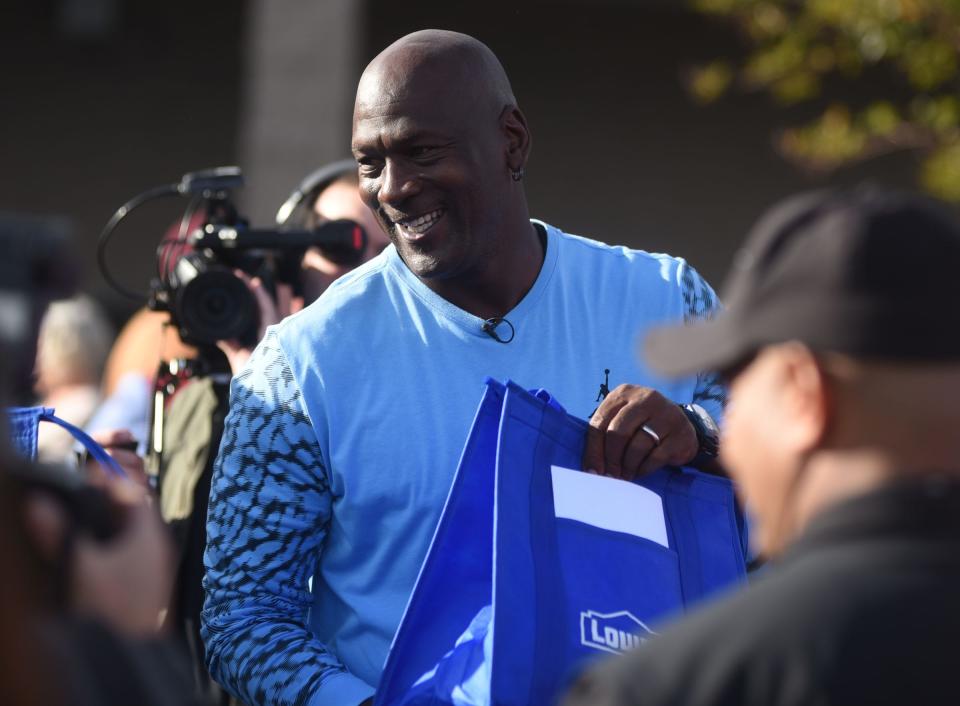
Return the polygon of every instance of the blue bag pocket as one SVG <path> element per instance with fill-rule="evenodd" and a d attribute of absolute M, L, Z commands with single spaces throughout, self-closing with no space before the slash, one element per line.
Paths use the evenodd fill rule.
<path fill-rule="evenodd" d="M 623 652 L 640 643 L 635 639 L 624 639 L 618 634 L 615 641 L 603 633 L 602 626 L 592 625 L 590 615 L 608 615 L 626 611 L 637 622 L 627 633 L 641 640 L 653 632 L 653 626 L 665 617 L 681 612 L 683 608 L 679 559 L 676 552 L 651 540 L 618 532 L 613 532 L 572 520 L 558 519 L 557 529 L 563 585 L 567 599 L 568 644 L 574 651 L 570 656 L 577 659 L 595 657 L 598 651 L 613 653 Z"/>

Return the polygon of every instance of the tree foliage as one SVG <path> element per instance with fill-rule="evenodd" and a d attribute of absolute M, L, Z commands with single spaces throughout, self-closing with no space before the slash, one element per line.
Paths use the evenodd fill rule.
<path fill-rule="evenodd" d="M 942 198 L 960 202 L 960 0 L 691 0 L 697 11 L 733 22 L 747 41 L 746 57 L 739 59 L 720 58 L 695 68 L 689 75 L 688 88 L 697 101 L 710 104 L 733 89 L 764 92 L 781 105 L 796 105 L 820 99 L 827 80 L 857 81 L 868 71 L 887 71 L 907 89 L 873 97 L 866 102 L 829 101 L 812 122 L 783 129 L 776 138 L 777 147 L 784 156 L 807 169 L 826 171 L 893 151 L 913 149 L 922 157 L 918 178 L 925 189 Z"/>

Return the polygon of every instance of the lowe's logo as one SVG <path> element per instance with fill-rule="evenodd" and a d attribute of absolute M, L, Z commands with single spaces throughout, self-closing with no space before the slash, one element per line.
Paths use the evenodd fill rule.
<path fill-rule="evenodd" d="M 622 611 L 606 614 L 586 610 L 580 615 L 581 637 L 581 644 L 588 647 L 612 653 L 620 653 L 639 646 L 655 633 L 628 611 Z"/>

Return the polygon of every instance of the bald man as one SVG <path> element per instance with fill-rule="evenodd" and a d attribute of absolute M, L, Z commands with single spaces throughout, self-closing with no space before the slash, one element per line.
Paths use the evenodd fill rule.
<path fill-rule="evenodd" d="M 743 251 L 728 288 L 728 310 L 710 322 L 662 333 L 650 341 L 650 358 L 663 370 L 679 375 L 705 366 L 723 370 L 731 382 L 722 456 L 754 513 L 761 552 L 776 560 L 748 589 L 691 616 L 629 655 L 592 672 L 577 684 L 565 706 L 752 706 L 839 704 L 850 706 L 957 703 L 958 636 L 960 627 L 960 332 L 951 324 L 960 305 L 955 273 L 960 269 L 960 223 L 938 206 L 900 194 L 873 191 L 809 193 L 781 204 L 762 220 Z"/>
<path fill-rule="evenodd" d="M 715 447 L 708 420 L 721 414 L 722 390 L 711 377 L 693 375 L 669 381 L 650 372 L 634 356 L 635 339 L 653 324 L 701 316 L 714 309 L 714 293 L 683 260 L 603 245 L 529 218 L 523 183 L 532 138 L 501 65 L 487 47 L 466 35 L 432 30 L 405 36 L 372 60 L 360 80 L 355 105 L 352 148 L 358 164 L 361 196 L 393 243 L 382 255 L 335 282 L 315 304 L 271 330 L 233 386 L 231 406 L 212 489 L 208 529 L 205 628 L 208 664 L 214 677 L 249 704 L 359 704 L 371 696 L 440 515 L 487 376 L 512 379 L 529 388 L 546 387 L 577 416 L 593 417 L 584 467 L 624 478 L 670 463 L 708 462 Z M 600 388 L 613 389 L 597 408 Z"/>

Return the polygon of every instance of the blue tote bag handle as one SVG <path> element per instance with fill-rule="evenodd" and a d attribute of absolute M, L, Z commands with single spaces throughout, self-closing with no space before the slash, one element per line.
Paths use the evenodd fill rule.
<path fill-rule="evenodd" d="M 56 424 L 68 431 L 74 439 L 80 442 L 92 457 L 108 472 L 119 477 L 127 477 L 126 471 L 94 440 L 86 432 L 55 415 L 53 408 L 41 407 L 14 407 L 7 409 L 11 440 L 15 449 L 23 456 L 32 460 L 37 457 L 38 433 L 40 422 L 47 422 Z"/>

